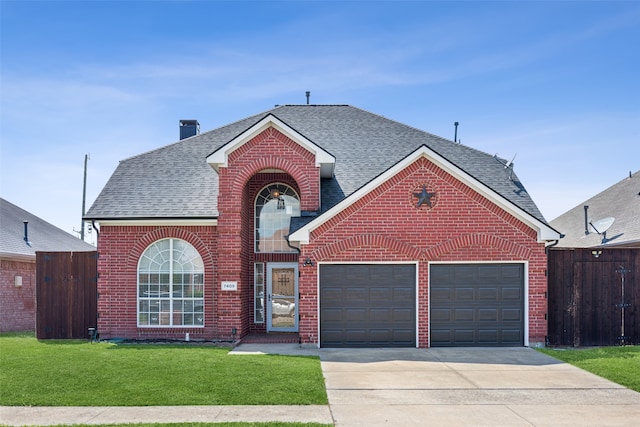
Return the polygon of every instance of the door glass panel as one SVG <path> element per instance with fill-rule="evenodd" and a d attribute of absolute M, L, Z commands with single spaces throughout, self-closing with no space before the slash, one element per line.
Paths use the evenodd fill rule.
<path fill-rule="evenodd" d="M 265 289 L 264 278 L 264 264 L 260 263 L 255 263 L 254 266 L 254 323 L 265 323 L 264 308 Z"/>
<path fill-rule="evenodd" d="M 295 268 L 273 268 L 271 275 L 271 326 L 274 328 L 294 328 L 296 325 L 296 319 L 295 272 Z"/>

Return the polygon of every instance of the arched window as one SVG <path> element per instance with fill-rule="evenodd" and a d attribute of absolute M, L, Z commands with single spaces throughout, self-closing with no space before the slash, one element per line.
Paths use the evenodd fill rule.
<path fill-rule="evenodd" d="M 204 326 L 204 265 L 201 257 L 195 248 L 184 240 L 170 238 L 156 241 L 146 249 L 139 261 L 138 270 L 138 327 L 197 327 Z"/>
<path fill-rule="evenodd" d="M 278 183 L 274 183 L 262 189 L 256 198 L 255 207 L 255 251 L 264 253 L 285 252 L 296 252 L 292 248 L 288 246 L 285 236 L 289 234 L 290 217 L 300 216 L 300 203 L 298 194 L 290 187 L 284 184 Z"/>

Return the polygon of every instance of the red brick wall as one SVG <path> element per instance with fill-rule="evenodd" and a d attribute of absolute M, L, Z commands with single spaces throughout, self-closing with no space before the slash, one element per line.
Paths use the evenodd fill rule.
<path fill-rule="evenodd" d="M 0 332 L 18 331 L 35 330 L 36 322 L 36 268 L 35 259 L 31 262 L 18 261 L 2 259 L 0 262 Z M 15 276 L 22 276 L 22 287 L 16 287 L 15 285 Z"/>
<path fill-rule="evenodd" d="M 254 325 L 253 320 L 253 261 L 275 261 L 267 257 L 254 254 L 254 201 L 258 191 L 264 186 L 272 182 L 281 182 L 289 185 L 297 191 L 300 197 L 302 210 L 317 210 L 319 206 L 319 189 L 320 181 L 319 168 L 315 166 L 315 159 L 314 155 L 277 130 L 270 128 L 261 133 L 229 155 L 228 167 L 220 168 L 219 175 L 218 223 L 219 243 L 219 280 L 238 281 L 238 291 L 225 293 L 223 300 L 219 301 L 220 308 L 218 322 L 220 328 L 227 331 L 236 326 L 240 337 L 252 330 L 263 330 L 264 326 Z M 297 260 L 295 255 L 287 254 L 275 257 Z M 261 173 L 262 171 L 275 169 L 285 173 Z"/>
<path fill-rule="evenodd" d="M 183 338 L 188 331 L 192 338 L 227 339 L 231 337 L 231 329 L 236 327 L 239 336 L 265 327 L 253 324 L 253 262 L 296 261 L 297 254 L 254 254 L 254 200 L 258 191 L 269 182 L 284 182 L 300 193 L 302 210 L 317 210 L 319 201 L 319 171 L 311 154 L 276 130 L 268 129 L 229 155 L 229 167 L 219 169 L 218 227 L 182 227 L 102 226 L 99 242 L 99 329 L 102 337 L 154 338 Z M 543 342 L 546 334 L 546 257 L 543 244 L 537 243 L 535 231 L 426 159 L 421 158 L 312 232 L 311 243 L 302 247 L 301 260 L 311 256 L 316 266 L 300 268 L 300 333 L 303 343 L 318 343 L 317 262 L 373 262 L 418 261 L 419 281 L 418 299 L 419 343 L 424 348 L 428 341 L 428 269 L 430 261 L 515 261 L 528 262 L 529 310 L 529 339 L 530 343 Z M 165 237 L 176 237 L 188 241 L 199 251 L 205 263 L 205 328 L 156 329 L 136 327 L 136 273 L 139 257 L 152 242 Z M 422 184 L 437 195 L 432 198 L 433 208 L 416 208 L 413 193 L 421 191 Z M 237 292 L 221 292 L 220 281 L 237 281 Z M 266 169 L 279 169 L 285 173 L 260 173 Z"/>
<path fill-rule="evenodd" d="M 99 274 L 98 285 L 98 330 L 102 338 L 129 338 L 133 339 L 184 338 L 186 333 L 190 333 L 190 339 L 229 339 L 230 335 L 218 330 L 215 319 L 222 309 L 216 303 L 220 298 L 220 288 L 218 279 L 217 238 L 216 227 L 204 226 L 164 227 L 144 226 L 101 226 L 98 244 L 98 270 Z M 178 238 L 186 241 L 196 248 L 203 260 L 205 271 L 204 277 L 205 283 L 205 328 L 192 327 L 166 328 L 151 327 L 137 328 L 137 268 L 140 257 L 150 244 L 165 238 Z"/>
<path fill-rule="evenodd" d="M 309 255 L 314 262 L 363 262 L 419 261 L 418 319 L 419 323 L 418 338 L 421 348 L 428 344 L 428 267 L 430 261 L 528 261 L 529 309 L 529 339 L 531 343 L 543 342 L 546 334 L 546 279 L 545 275 L 546 257 L 543 244 L 537 243 L 536 232 L 425 158 L 418 160 L 311 233 L 311 244 L 303 245 L 301 259 Z M 300 335 L 303 342 L 318 343 L 317 271 L 317 265 L 301 269 L 300 285 L 301 301 Z M 420 192 L 422 185 L 437 196 L 432 198 L 433 208 L 416 208 L 413 193 Z"/>
<path fill-rule="evenodd" d="M 289 174 L 297 184 L 297 188 L 301 199 L 301 210 L 314 211 L 319 208 L 320 169 L 315 164 L 315 155 L 275 129 L 269 128 L 230 154 L 228 162 L 229 167 L 220 169 L 220 195 L 239 194 L 251 177 L 264 169 L 280 169 Z M 219 200 L 219 210 L 221 202 L 225 201 L 234 202 L 231 198 L 225 196 L 224 200 Z M 236 192 L 225 194 L 225 190 Z"/>

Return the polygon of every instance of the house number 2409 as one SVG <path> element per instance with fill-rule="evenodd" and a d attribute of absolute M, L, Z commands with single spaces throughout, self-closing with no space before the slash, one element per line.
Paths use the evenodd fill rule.
<path fill-rule="evenodd" d="M 235 281 L 222 281 L 221 284 L 221 290 L 224 291 L 237 291 L 237 282 Z"/>

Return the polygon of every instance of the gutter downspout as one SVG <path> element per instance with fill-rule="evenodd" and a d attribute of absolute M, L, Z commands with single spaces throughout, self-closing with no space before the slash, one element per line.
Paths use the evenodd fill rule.
<path fill-rule="evenodd" d="M 551 241 L 554 242 L 550 244 L 545 246 L 545 254 L 548 254 L 550 248 L 552 248 L 559 244 L 559 239 L 558 239 Z M 565 234 L 560 234 L 560 239 L 564 238 L 565 236 Z"/>
<path fill-rule="evenodd" d="M 301 249 L 300 249 L 296 247 L 291 245 L 289 239 L 289 235 L 286 235 L 284 236 L 287 243 L 288 247 L 294 250 L 298 253 L 298 256 L 302 255 L 301 254 Z"/>
<path fill-rule="evenodd" d="M 93 228 L 96 232 L 96 238 L 99 239 L 99 235 L 100 233 L 95 223 L 95 219 L 92 219 L 91 222 Z"/>

